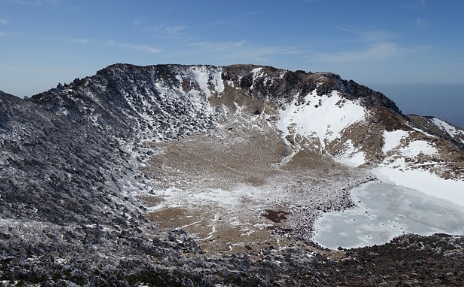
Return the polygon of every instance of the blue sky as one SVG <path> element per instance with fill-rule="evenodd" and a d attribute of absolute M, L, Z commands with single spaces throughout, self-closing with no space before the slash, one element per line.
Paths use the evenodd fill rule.
<path fill-rule="evenodd" d="M 454 0 L 254 0 L 223 1 L 219 0 L 172 0 L 168 1 L 138 0 L 0 0 L 0 90 L 19 96 L 31 95 L 51 88 L 60 83 L 68 83 L 74 79 L 92 75 L 98 70 L 114 63 L 126 63 L 145 65 L 165 63 L 225 65 L 239 63 L 269 65 L 290 70 L 329 71 L 368 86 L 374 83 L 464 83 L 464 0 Z"/>

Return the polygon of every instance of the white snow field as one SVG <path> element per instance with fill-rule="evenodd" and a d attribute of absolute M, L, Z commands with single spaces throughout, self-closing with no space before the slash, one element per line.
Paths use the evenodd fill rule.
<path fill-rule="evenodd" d="M 316 89 L 305 97 L 304 104 L 297 105 L 297 98 L 283 110 L 280 113 L 280 119 L 277 123 L 277 127 L 283 132 L 284 139 L 290 133 L 289 129 L 295 133 L 308 138 L 318 138 L 322 149 L 325 147 L 326 143 L 333 141 L 338 137 L 344 129 L 357 122 L 365 119 L 366 115 L 365 109 L 355 101 L 350 101 L 340 96 L 337 91 L 333 91 L 331 94 L 327 95 L 318 96 Z"/>

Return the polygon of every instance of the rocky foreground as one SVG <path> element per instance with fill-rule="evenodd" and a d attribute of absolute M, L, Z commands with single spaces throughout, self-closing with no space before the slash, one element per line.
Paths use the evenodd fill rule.
<path fill-rule="evenodd" d="M 273 68 L 241 65 L 226 67 L 164 65 L 141 67 L 117 64 L 101 70 L 97 74 L 25 99 L 0 92 L 0 282 L 7 286 L 319 286 L 463 286 L 464 237 L 441 234 L 430 236 L 404 235 L 385 245 L 345 250 L 326 250 L 311 242 L 314 220 L 324 212 L 343 210 L 355 205 L 350 196 L 350 189 L 375 178 L 368 172 L 371 167 L 429 171 L 444 180 L 463 180 L 464 132 L 436 118 L 404 115 L 394 103 L 382 94 L 331 73 L 292 72 Z"/>
<path fill-rule="evenodd" d="M 464 238 L 439 234 L 427 237 L 408 235 L 397 238 L 390 243 L 379 246 L 337 251 L 319 250 L 310 251 L 306 248 L 286 248 L 278 251 L 271 245 L 258 250 L 252 250 L 247 254 L 225 255 L 206 255 L 184 231 L 173 231 L 149 241 L 130 232 L 108 233 L 97 227 L 76 231 L 61 232 L 63 240 L 52 237 L 59 235 L 50 230 L 35 233 L 36 238 L 50 238 L 40 242 L 28 237 L 10 237 L 8 245 L 2 244 L 1 279 L 4 285 L 29 286 L 37 284 L 49 286 L 462 286 L 464 278 L 464 255 L 463 250 Z"/>

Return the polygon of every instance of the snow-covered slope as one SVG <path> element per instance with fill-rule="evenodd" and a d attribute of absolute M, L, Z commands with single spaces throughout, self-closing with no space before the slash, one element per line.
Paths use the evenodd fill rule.
<path fill-rule="evenodd" d="M 447 122 L 435 117 L 433 117 L 428 120 L 444 132 L 449 136 L 455 140 L 464 144 L 464 131 L 448 123 Z"/>
<path fill-rule="evenodd" d="M 285 108 L 280 111 L 277 127 L 282 130 L 284 138 L 291 134 L 294 137 L 298 134 L 308 139 L 314 139 L 317 141 L 316 148 L 321 151 L 325 149 L 327 144 L 334 141 L 335 139 L 340 138 L 343 131 L 353 124 L 360 121 L 366 120 L 366 109 L 360 104 L 359 100 L 355 100 L 351 101 L 339 95 L 339 91 L 333 91 L 329 94 L 325 94 L 321 96 L 317 95 L 317 89 L 304 96 L 303 103 L 297 104 L 298 98 L 296 98 L 289 104 Z"/>

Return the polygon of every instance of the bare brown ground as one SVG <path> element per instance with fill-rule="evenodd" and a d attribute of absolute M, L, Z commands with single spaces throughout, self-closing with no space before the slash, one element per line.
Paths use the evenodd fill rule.
<path fill-rule="evenodd" d="M 238 110 L 214 135 L 198 135 L 179 141 L 156 143 L 161 152 L 154 155 L 146 171 L 153 180 L 154 195 L 146 195 L 141 198 L 149 210 L 147 217 L 158 225 L 160 230 L 183 229 L 195 238 L 203 250 L 209 253 L 219 252 L 232 253 L 244 252 L 253 253 L 264 248 L 276 248 L 307 244 L 303 239 L 310 238 L 314 221 L 321 211 L 343 209 L 351 204 L 347 190 L 362 181 L 362 175 L 349 170 L 328 158 L 303 148 L 295 150 L 288 145 L 265 116 Z"/>

